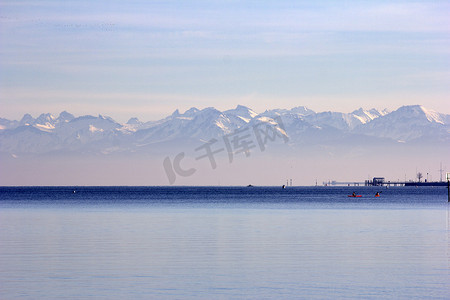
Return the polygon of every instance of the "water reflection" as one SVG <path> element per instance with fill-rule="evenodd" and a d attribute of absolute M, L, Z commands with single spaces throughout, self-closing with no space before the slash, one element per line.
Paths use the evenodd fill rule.
<path fill-rule="evenodd" d="M 92 296 L 99 298 L 206 298 L 330 298 L 335 297 L 376 298 L 447 297 L 449 292 L 448 253 L 448 209 L 313 209 L 195 208 L 167 208 L 113 209 L 96 207 L 89 209 L 11 209 L 0 211 L 0 266 L 1 298 L 8 299 L 16 297 L 35 299 L 84 298 Z"/>

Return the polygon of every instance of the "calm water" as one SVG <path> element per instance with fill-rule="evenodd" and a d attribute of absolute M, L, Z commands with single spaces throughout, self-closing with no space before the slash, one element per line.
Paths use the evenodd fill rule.
<path fill-rule="evenodd" d="M 94 187 L 0 188 L 0 299 L 186 299 L 246 299 L 341 298 L 450 299 L 449 208 L 446 188 L 399 188 L 381 189 L 365 187 L 294 188 L 264 187 L 243 188 L 233 187 Z M 354 191 L 364 197 L 360 198 L 346 197 Z M 382 191 L 380 198 L 374 198 L 375 191 Z"/>

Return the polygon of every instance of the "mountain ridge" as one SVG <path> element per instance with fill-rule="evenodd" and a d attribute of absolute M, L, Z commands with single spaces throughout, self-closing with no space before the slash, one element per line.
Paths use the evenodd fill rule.
<path fill-rule="evenodd" d="M 273 127 L 284 140 L 289 140 L 289 145 L 324 145 L 337 144 L 344 140 L 352 140 L 361 147 L 368 138 L 384 143 L 416 143 L 421 140 L 430 143 L 450 143 L 450 115 L 440 113 L 419 105 L 403 106 L 394 111 L 360 108 L 350 113 L 334 112 L 316 112 L 301 105 L 290 109 L 271 109 L 259 114 L 245 106 L 239 105 L 235 108 L 221 111 L 211 107 L 200 109 L 193 107 L 181 114 L 178 109 L 170 115 L 160 120 L 146 122 L 132 117 L 125 123 L 119 123 L 109 116 L 98 115 L 97 117 L 89 115 L 76 117 L 65 110 L 56 117 L 46 112 L 34 118 L 29 114 L 25 114 L 20 121 L 0 118 L 0 152 L 13 155 L 24 154 L 42 154 L 54 151 L 73 151 L 82 153 L 89 152 L 101 154 L 108 154 L 114 152 L 131 153 L 140 150 L 144 144 L 157 147 L 163 143 L 177 144 L 175 142 L 190 140 L 198 143 L 233 135 L 237 130 L 250 132 L 259 126 Z"/>

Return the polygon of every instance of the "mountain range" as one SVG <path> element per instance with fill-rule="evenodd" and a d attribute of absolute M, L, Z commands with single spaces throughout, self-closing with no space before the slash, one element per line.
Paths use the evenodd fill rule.
<path fill-rule="evenodd" d="M 211 107 L 202 109 L 192 108 L 182 113 L 177 110 L 169 116 L 160 120 L 145 122 L 133 117 L 123 124 L 107 116 L 83 116 L 77 117 L 66 111 L 60 113 L 57 117 L 45 112 L 36 118 L 26 113 L 21 120 L 11 120 L 0 118 L 0 153 L 18 157 L 22 155 L 37 155 L 57 153 L 89 153 L 97 155 L 106 155 L 116 153 L 139 153 L 165 151 L 184 144 L 200 145 L 212 139 L 218 139 L 232 135 L 238 131 L 252 130 L 261 126 L 274 128 L 279 137 L 280 145 L 293 149 L 308 146 L 323 146 L 352 144 L 357 146 L 394 144 L 419 145 L 425 143 L 429 145 L 450 146 L 450 115 L 437 112 L 419 105 L 403 106 L 394 111 L 372 109 L 366 110 L 361 108 L 350 113 L 332 112 L 317 112 L 302 106 L 289 109 L 272 109 L 259 114 L 247 107 L 240 105 L 233 109 L 221 111 Z"/>

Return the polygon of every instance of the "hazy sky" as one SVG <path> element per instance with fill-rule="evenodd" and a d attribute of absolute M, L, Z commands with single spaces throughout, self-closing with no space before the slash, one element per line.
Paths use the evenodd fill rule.
<path fill-rule="evenodd" d="M 167 1 L 0 1 L 0 116 L 18 119 L 27 111 L 35 115 L 44 112 L 58 113 L 64 109 L 75 114 L 106 114 L 123 121 L 132 116 L 147 120 L 163 117 L 177 108 L 184 110 L 192 106 L 226 109 L 242 104 L 259 111 L 269 108 L 287 108 L 304 105 L 318 111 L 329 110 L 348 112 L 358 108 L 394 108 L 409 104 L 420 104 L 441 112 L 450 113 L 450 1 Z"/>

